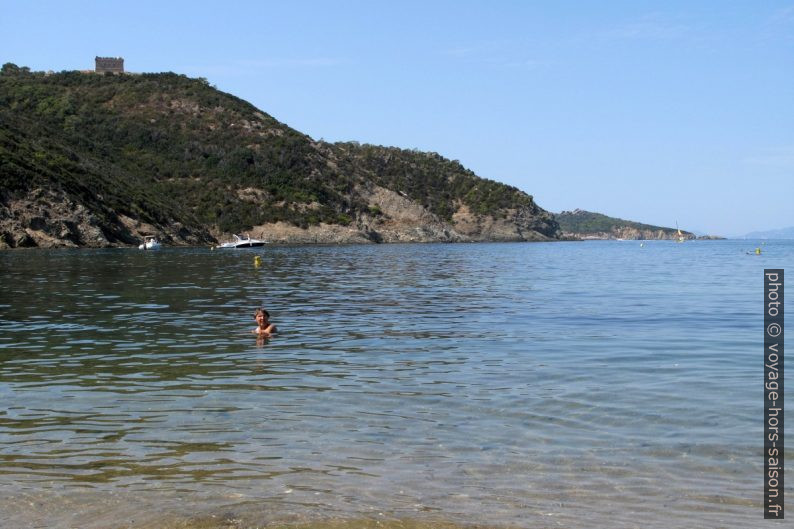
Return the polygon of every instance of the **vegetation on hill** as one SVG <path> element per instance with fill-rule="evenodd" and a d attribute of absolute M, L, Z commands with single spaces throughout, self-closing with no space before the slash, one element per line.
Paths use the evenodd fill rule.
<path fill-rule="evenodd" d="M 668 235 L 672 235 L 677 233 L 677 229 L 650 225 L 607 216 L 599 213 L 580 210 L 566 211 L 554 215 L 560 227 L 563 232 L 580 234 L 584 235 L 602 233 L 608 233 L 620 228 L 631 228 L 644 231 L 660 231 Z M 690 235 L 688 232 L 681 232 Z"/>
<path fill-rule="evenodd" d="M 374 183 L 417 201 L 446 221 L 465 203 L 473 213 L 503 217 L 510 208 L 535 207 L 532 197 L 515 188 L 480 178 L 459 164 L 437 154 L 368 145 L 319 142 L 283 124 L 243 100 L 215 89 L 206 81 L 172 73 L 130 75 L 88 74 L 72 71 L 51 74 L 32 72 L 9 63 L 0 69 L 0 183 L 4 194 L 21 193 L 39 187 L 55 188 L 96 210 L 100 217 L 110 219 L 119 214 L 154 224 L 178 222 L 188 227 L 211 226 L 225 232 L 238 232 L 269 222 L 283 221 L 303 227 L 320 223 L 348 224 L 363 214 L 376 215 L 378 211 L 361 196 L 360 187 Z"/>
<path fill-rule="evenodd" d="M 471 171 L 466 169 L 457 161 L 451 161 L 435 153 L 427 153 L 351 142 L 335 144 L 335 149 L 344 172 L 367 174 L 373 182 L 385 188 L 395 190 L 418 202 L 442 218 L 450 220 L 457 209 L 459 203 L 465 204 L 475 213 L 484 215 L 519 207 L 530 207 L 533 203 L 533 198 L 514 187 L 478 177 Z"/>

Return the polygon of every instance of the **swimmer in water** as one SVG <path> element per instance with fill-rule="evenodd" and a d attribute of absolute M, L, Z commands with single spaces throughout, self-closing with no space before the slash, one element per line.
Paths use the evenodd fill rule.
<path fill-rule="evenodd" d="M 257 328 L 253 329 L 252 333 L 262 337 L 268 337 L 277 331 L 275 325 L 269 322 L 269 315 L 268 311 L 262 308 L 258 308 L 255 313 L 254 318 L 258 324 Z"/>

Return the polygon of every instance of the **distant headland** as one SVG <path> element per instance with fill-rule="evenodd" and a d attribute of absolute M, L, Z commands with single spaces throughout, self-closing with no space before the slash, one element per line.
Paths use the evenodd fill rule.
<path fill-rule="evenodd" d="M 691 232 L 682 230 L 675 228 L 657 226 L 611 217 L 598 213 L 576 209 L 572 211 L 565 211 L 554 215 L 561 229 L 563 237 L 572 239 L 593 240 L 676 240 L 680 237 L 686 240 L 707 240 L 722 239 L 722 237 L 710 235 L 698 236 Z"/>
<path fill-rule="evenodd" d="M 756 231 L 748 233 L 738 238 L 749 239 L 794 239 L 794 226 L 782 228 L 760 231 Z"/>

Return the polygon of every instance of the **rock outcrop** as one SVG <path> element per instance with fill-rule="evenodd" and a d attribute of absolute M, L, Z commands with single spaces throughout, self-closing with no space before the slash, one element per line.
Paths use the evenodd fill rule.
<path fill-rule="evenodd" d="M 655 230 L 641 229 L 625 226 L 619 226 L 609 231 L 580 233 L 581 232 L 569 232 L 563 231 L 562 236 L 569 239 L 594 240 L 674 240 L 678 237 L 676 232 L 670 233 L 662 229 Z M 687 240 L 696 238 L 694 235 L 687 233 L 682 236 Z"/>
<path fill-rule="evenodd" d="M 558 229 L 550 214 L 542 210 L 510 210 L 503 219 L 495 219 L 489 215 L 473 215 L 466 206 L 461 206 L 451 221 L 446 221 L 399 193 L 371 184 L 368 189 L 360 191 L 378 213 L 364 214 L 348 226 L 324 224 L 302 228 L 284 222 L 261 224 L 246 231 L 251 237 L 274 243 L 354 244 L 365 243 L 523 241 L 542 241 L 557 240 Z M 217 232 L 213 235 L 219 240 L 231 239 L 231 234 Z"/>
<path fill-rule="evenodd" d="M 161 226 L 156 226 L 105 210 L 101 216 L 62 192 L 51 189 L 36 188 L 24 193 L 0 192 L 0 249 L 37 247 L 44 248 L 110 247 L 136 245 L 147 235 L 155 234 L 166 243 L 182 245 L 194 245 L 208 243 L 214 239 L 207 233 L 190 231 L 177 221 Z"/>

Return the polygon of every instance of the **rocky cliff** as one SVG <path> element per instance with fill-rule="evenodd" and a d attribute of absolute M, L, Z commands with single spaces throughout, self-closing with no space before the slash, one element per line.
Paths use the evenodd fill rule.
<path fill-rule="evenodd" d="M 191 79 L 174 73 L 112 76 L 67 72 L 51 75 L 29 72 L 6 63 L 0 72 L 0 247 L 96 247 L 134 245 L 145 235 L 154 235 L 171 245 L 213 244 L 241 231 L 273 242 L 306 243 L 441 241 L 518 241 L 557 240 L 561 234 L 554 216 L 538 207 L 531 196 L 515 188 L 486 179 L 437 154 L 355 143 L 329 143 L 315 140 L 287 126 L 244 101 L 214 89 L 204 79 Z"/>

